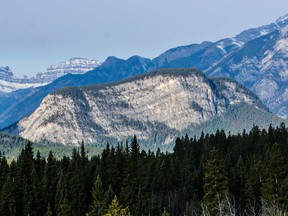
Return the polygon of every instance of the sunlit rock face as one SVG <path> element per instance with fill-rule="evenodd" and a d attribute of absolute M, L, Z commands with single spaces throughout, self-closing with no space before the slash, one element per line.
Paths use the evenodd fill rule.
<path fill-rule="evenodd" d="M 35 141 L 47 140 L 51 142 L 67 145 L 78 145 L 83 141 L 87 143 L 100 143 L 106 140 L 123 141 L 129 136 L 137 135 L 138 139 L 159 142 L 163 144 L 171 142 L 176 134 L 192 126 L 198 125 L 209 120 L 215 116 L 221 116 L 230 105 L 234 105 L 239 103 L 258 104 L 257 108 L 265 110 L 258 98 L 249 91 L 234 81 L 227 79 L 219 79 L 215 82 L 209 79 L 201 72 L 191 69 L 162 69 L 117 83 L 105 85 L 96 85 L 79 88 L 68 88 L 60 90 L 46 97 L 38 108 L 28 117 L 19 122 L 18 129 L 22 137 Z"/>
<path fill-rule="evenodd" d="M 60 62 L 59 64 L 48 67 L 46 72 L 37 73 L 35 80 L 43 80 L 46 82 L 50 82 L 54 80 L 67 74 L 83 74 L 96 68 L 100 66 L 101 62 L 97 60 L 77 57 L 78 58 L 72 58 L 66 61 Z"/>
<path fill-rule="evenodd" d="M 240 50 L 221 62 L 207 73 L 212 77 L 227 76 L 236 79 L 237 81 L 251 89 L 263 102 L 271 111 L 280 116 L 286 118 L 288 115 L 288 52 L 288 26 L 286 26 L 269 34 L 248 42 Z"/>

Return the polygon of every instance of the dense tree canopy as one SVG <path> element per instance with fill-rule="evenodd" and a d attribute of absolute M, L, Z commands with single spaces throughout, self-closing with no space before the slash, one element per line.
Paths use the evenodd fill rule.
<path fill-rule="evenodd" d="M 281 124 L 278 128 L 269 127 L 268 131 L 259 129 L 256 125 L 251 131 L 235 135 L 227 134 L 223 131 L 218 131 L 214 134 L 202 134 L 199 139 L 187 137 L 177 138 L 173 153 L 154 152 L 142 150 L 135 136 L 130 144 L 114 146 L 107 145 L 101 155 L 88 158 L 83 143 L 80 149 L 74 149 L 70 157 L 65 156 L 61 159 L 56 159 L 51 151 L 46 159 L 42 158 L 39 152 L 35 153 L 32 145 L 28 142 L 16 160 L 9 164 L 3 154 L 0 158 L 0 209 L 1 215 L 95 215 L 206 215 L 222 215 L 226 214 L 245 215 L 262 215 L 271 212 L 288 212 L 288 163 L 287 159 L 288 139 L 288 133 L 285 125 Z"/>

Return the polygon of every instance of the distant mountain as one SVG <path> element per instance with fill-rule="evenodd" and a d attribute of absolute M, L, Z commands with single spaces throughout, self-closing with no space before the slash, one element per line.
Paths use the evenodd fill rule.
<path fill-rule="evenodd" d="M 14 75 L 10 68 L 7 66 L 5 67 L 0 67 L 0 80 L 9 81 L 11 81 L 13 79 Z"/>
<path fill-rule="evenodd" d="M 174 141 L 175 136 L 180 134 L 184 131 L 199 127 L 217 117 L 223 116 L 228 110 L 232 110 L 236 107 L 251 106 L 256 113 L 260 111 L 262 116 L 247 116 L 244 109 L 238 109 L 237 115 L 241 115 L 244 121 L 249 118 L 244 128 L 251 128 L 253 124 L 266 127 L 274 121 L 272 115 L 256 96 L 249 90 L 230 79 L 224 79 L 212 80 L 206 77 L 202 72 L 192 69 L 162 69 L 131 78 L 118 83 L 65 88 L 47 96 L 36 110 L 28 117 L 20 121 L 13 129 L 23 137 L 36 142 L 47 141 L 54 143 L 61 143 L 65 145 L 78 145 L 83 141 L 88 144 L 104 144 L 108 141 L 118 142 L 123 141 L 129 136 L 136 135 L 143 143 L 156 144 L 168 144 Z M 244 129 L 237 126 L 232 129 L 240 133 Z M 225 122 L 221 127 L 232 122 Z"/>
<path fill-rule="evenodd" d="M 211 77 L 231 77 L 252 90 L 264 103 L 272 112 L 284 118 L 288 117 L 288 81 L 287 83 L 288 69 L 288 15 L 281 17 L 271 24 L 246 30 L 232 38 L 223 39 L 215 43 L 204 42 L 199 45 L 184 46 L 171 49 L 153 60 L 155 66 L 160 64 L 156 62 L 161 62 L 160 67 L 194 67 L 203 70 L 205 74 Z M 191 52 L 193 46 L 193 52 Z"/>
<path fill-rule="evenodd" d="M 17 79 L 14 75 L 11 69 L 7 66 L 5 67 L 0 67 L 0 92 L 2 95 L 6 93 L 11 93 L 9 92 L 15 91 L 21 89 L 33 88 L 45 85 L 46 83 L 41 82 L 35 83 L 27 82 L 23 80 L 25 79 Z M 1 100 L 1 96 L 0 94 L 0 98 Z"/>
<path fill-rule="evenodd" d="M 286 118 L 288 115 L 288 42 L 288 24 L 287 26 L 271 33 L 250 41 L 246 43 L 243 47 L 223 60 L 213 67 L 206 71 L 207 75 L 215 77 L 226 76 L 231 77 L 235 79 L 252 90 L 264 103 L 272 111 L 278 115 Z"/>
<path fill-rule="evenodd" d="M 21 78 L 15 77 L 13 73 L 9 67 L 0 67 L 0 92 L 9 93 L 21 89 L 33 88 L 46 85 L 51 82 L 67 74 L 83 74 L 101 65 L 100 61 L 92 59 L 80 58 L 72 58 L 67 61 L 61 62 L 57 65 L 52 65 L 47 68 L 47 72 L 41 73 L 37 73 L 36 77 L 28 78 L 25 75 Z"/>
<path fill-rule="evenodd" d="M 244 46 L 244 44 L 250 41 L 273 32 L 280 29 L 284 27 L 288 24 L 288 15 L 278 18 L 274 23 L 273 23 L 259 27 L 249 29 L 244 31 L 232 38 L 228 38 L 222 39 L 214 43 L 210 42 L 204 42 L 200 44 L 194 44 L 186 46 L 182 46 L 171 49 L 165 52 L 158 57 L 153 59 L 153 63 L 157 68 L 168 67 L 184 67 L 182 68 L 190 67 L 194 67 L 205 71 L 209 69 L 209 68 L 239 49 Z"/>
<path fill-rule="evenodd" d="M 72 58 L 67 61 L 61 62 L 57 65 L 51 65 L 51 66 L 47 68 L 47 72 L 42 73 L 37 73 L 36 77 L 34 78 L 33 76 L 32 80 L 35 82 L 43 81 L 48 83 L 49 82 L 53 81 L 67 74 L 83 74 L 94 69 L 101 65 L 101 62 L 97 60 L 77 57 L 78 58 Z"/>

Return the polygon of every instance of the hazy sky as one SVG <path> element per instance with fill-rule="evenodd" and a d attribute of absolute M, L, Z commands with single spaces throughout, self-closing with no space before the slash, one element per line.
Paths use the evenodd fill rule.
<path fill-rule="evenodd" d="M 147 0 L 35 0 L 0 0 L 0 66 L 9 66 L 17 77 L 26 74 L 30 77 L 41 71 L 45 71 L 48 66 L 73 57 L 81 57 L 94 58 L 103 61 L 109 56 L 115 56 L 125 59 L 132 55 L 138 55 L 151 58 L 155 57 L 169 48 L 204 41 L 216 41 L 222 38 L 231 37 L 248 28 L 255 27 L 273 22 L 279 17 L 288 13 L 288 0 L 282 0 Z"/>

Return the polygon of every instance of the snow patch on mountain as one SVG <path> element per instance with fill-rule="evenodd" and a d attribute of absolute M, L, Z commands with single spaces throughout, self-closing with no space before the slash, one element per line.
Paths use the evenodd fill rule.
<path fill-rule="evenodd" d="M 20 83 L 10 82 L 2 80 L 0 80 L 0 92 L 9 93 L 13 91 L 20 90 L 18 89 L 35 88 L 41 86 L 43 86 L 47 84 L 48 83 Z"/>
<path fill-rule="evenodd" d="M 0 67 L 0 80 L 11 81 L 13 79 L 14 75 L 10 68 L 7 66 L 5 67 Z"/>
<path fill-rule="evenodd" d="M 287 14 L 283 16 L 282 16 L 277 19 L 275 23 L 278 25 L 284 24 L 284 23 L 288 22 L 288 14 Z"/>
<path fill-rule="evenodd" d="M 49 82 L 54 81 L 54 80 L 67 74 L 83 74 L 100 66 L 101 62 L 97 60 L 93 59 L 82 58 L 76 57 L 78 58 L 72 58 L 67 61 L 60 62 L 58 65 L 51 65 L 51 66 L 47 68 L 47 72 L 41 73 L 37 73 L 36 77 L 33 79 L 38 80 L 45 80 L 45 82 Z"/>

